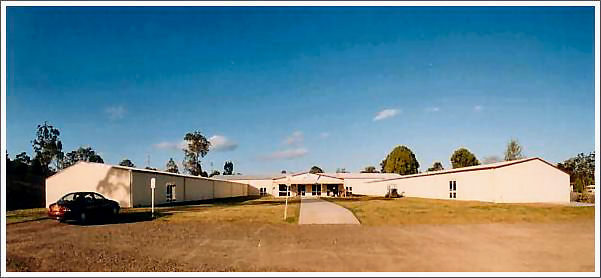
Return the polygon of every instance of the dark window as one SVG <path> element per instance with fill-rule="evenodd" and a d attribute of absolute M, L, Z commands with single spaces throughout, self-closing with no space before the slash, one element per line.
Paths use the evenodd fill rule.
<path fill-rule="evenodd" d="M 176 201 L 176 189 L 175 191 L 176 185 L 174 184 L 166 184 L 166 200 L 167 202 L 171 202 Z"/>
<path fill-rule="evenodd" d="M 290 195 L 289 189 L 288 191 L 287 189 L 287 185 L 283 184 L 279 184 L 279 196 L 286 196 L 286 194 L 287 192 L 289 197 Z"/>
<path fill-rule="evenodd" d="M 449 194 L 449 198 L 456 198 L 456 181 L 449 181 L 449 189 L 450 193 Z"/>

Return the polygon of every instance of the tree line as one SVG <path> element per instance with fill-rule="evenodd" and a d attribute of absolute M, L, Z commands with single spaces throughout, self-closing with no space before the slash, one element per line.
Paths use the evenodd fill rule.
<path fill-rule="evenodd" d="M 104 159 L 90 146 L 81 146 L 74 150 L 64 153 L 60 130 L 47 122 L 37 125 L 35 136 L 31 142 L 33 151 L 33 158 L 24 152 L 15 155 L 14 161 L 10 159 L 8 151 L 6 153 L 7 177 L 7 195 L 20 197 L 7 202 L 9 209 L 32 207 L 38 207 L 44 203 L 45 190 L 44 186 L 46 178 L 61 170 L 69 167 L 80 161 L 104 163 Z M 201 160 L 210 150 L 210 142 L 198 130 L 186 134 L 184 138 L 186 145 L 184 149 L 184 159 L 182 163 L 187 174 L 208 177 L 218 175 L 234 175 L 234 164 L 230 161 L 225 161 L 223 173 L 216 170 L 209 174 L 201 168 Z M 180 173 L 176 162 L 170 157 L 165 166 L 165 171 L 173 173 Z M 118 165 L 129 167 L 137 167 L 130 159 L 125 158 Z M 147 165 L 146 169 L 158 170 Z"/>
<path fill-rule="evenodd" d="M 394 173 L 402 175 L 420 174 L 420 164 L 412 150 L 406 146 L 401 145 L 396 147 L 380 162 L 380 171 L 374 166 L 366 166 L 360 173 Z M 570 181 L 576 192 L 582 192 L 586 191 L 586 186 L 594 183 L 595 152 L 587 154 L 581 153 L 556 165 L 557 167 L 570 175 Z M 476 156 L 476 155 L 466 148 L 460 148 L 454 151 L 450 157 L 451 167 L 455 169 L 472 166 L 495 163 L 503 161 L 511 161 L 526 158 L 523 152 L 523 148 L 519 143 L 517 139 L 510 139 L 506 146 L 503 159 L 496 156 L 485 157 L 482 164 Z M 427 172 L 440 171 L 445 169 L 440 161 L 435 161 L 432 166 L 427 169 Z M 323 170 L 317 166 L 313 166 L 309 172 L 312 173 L 323 173 Z M 338 168 L 337 173 L 346 171 L 346 170 Z"/>

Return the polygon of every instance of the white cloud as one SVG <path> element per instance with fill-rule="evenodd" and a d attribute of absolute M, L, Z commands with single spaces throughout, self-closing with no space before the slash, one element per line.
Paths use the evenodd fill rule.
<path fill-rule="evenodd" d="M 237 148 L 238 144 L 230 139 L 222 135 L 215 135 L 211 137 L 210 136 L 209 140 L 211 144 L 210 149 L 210 150 L 215 151 L 231 151 Z"/>
<path fill-rule="evenodd" d="M 308 150 L 304 148 L 297 148 L 295 149 L 290 149 L 281 151 L 277 151 L 260 157 L 260 159 L 265 160 L 271 161 L 272 160 L 278 160 L 293 159 L 305 156 L 308 152 Z"/>
<path fill-rule="evenodd" d="M 105 111 L 109 116 L 110 119 L 113 120 L 119 119 L 123 118 L 126 112 L 126 109 L 121 105 L 117 105 L 119 106 L 111 106 L 106 108 Z"/>
<path fill-rule="evenodd" d="M 438 107 L 429 107 L 424 110 L 427 112 L 439 112 L 440 110 L 440 108 Z"/>
<path fill-rule="evenodd" d="M 475 112 L 479 112 L 483 110 L 484 107 L 480 105 L 476 105 L 475 107 L 474 105 L 474 110 Z"/>
<path fill-rule="evenodd" d="M 400 113 L 400 110 L 398 109 L 385 109 L 381 111 L 377 113 L 377 114 L 373 119 L 373 121 L 377 121 L 393 117 Z"/>
<path fill-rule="evenodd" d="M 323 139 L 328 138 L 330 135 L 331 134 L 327 132 L 323 132 L 319 134 L 319 137 Z"/>
<path fill-rule="evenodd" d="M 304 141 L 304 137 L 303 133 L 299 131 L 296 131 L 286 138 L 285 139 L 283 143 L 286 145 L 293 146 L 298 146 Z"/>
<path fill-rule="evenodd" d="M 187 144 L 185 140 L 183 140 L 179 142 L 172 142 L 164 141 L 153 145 L 154 147 L 158 149 L 177 150 L 182 150 L 186 148 L 187 146 Z"/>

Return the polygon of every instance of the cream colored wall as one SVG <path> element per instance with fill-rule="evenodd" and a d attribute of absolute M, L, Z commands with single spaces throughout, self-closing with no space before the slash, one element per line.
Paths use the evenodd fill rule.
<path fill-rule="evenodd" d="M 514 203 L 535 202 L 570 203 L 570 186 L 569 175 L 539 160 L 533 160 L 517 165 L 495 169 L 496 187 L 497 189 L 496 196 L 496 202 Z"/>
<path fill-rule="evenodd" d="M 176 202 L 203 200 L 217 198 L 223 198 L 247 196 L 247 185 L 228 181 L 221 181 L 205 178 L 187 177 L 156 173 L 139 172 L 133 171 L 133 206 L 149 206 L 151 202 L 150 178 L 156 177 L 155 200 L 155 204 L 163 204 L 167 203 L 166 196 L 166 187 L 167 183 L 176 183 Z"/>
<path fill-rule="evenodd" d="M 354 186 L 353 190 L 355 194 L 382 196 L 387 192 L 387 186 L 396 186 L 398 192 L 410 197 L 442 199 L 449 199 L 449 181 L 456 181 L 456 200 L 471 200 L 506 203 L 541 202 L 566 203 L 570 201 L 570 195 L 569 176 L 539 160 L 533 160 L 514 165 L 493 169 L 452 173 L 394 180 L 382 182 L 368 183 L 360 183 Z"/>
<path fill-rule="evenodd" d="M 176 201 L 186 201 L 184 191 L 184 177 L 180 176 L 162 174 L 158 173 L 136 171 L 132 171 L 133 175 L 132 184 L 132 196 L 133 206 L 137 207 L 140 206 L 150 206 L 152 201 L 152 192 L 150 186 L 150 182 L 151 178 L 156 178 L 155 197 L 155 205 L 167 203 L 166 196 L 166 187 L 167 183 L 173 183 L 176 185 L 175 192 Z"/>
<path fill-rule="evenodd" d="M 205 200 L 213 198 L 213 181 L 207 179 L 189 178 L 185 178 L 185 188 L 186 200 L 190 201 L 191 200 Z"/>
<path fill-rule="evenodd" d="M 344 179 L 344 187 L 353 187 L 352 193 L 357 195 L 380 196 L 384 196 L 386 193 L 386 187 L 381 184 L 375 183 L 368 183 L 368 182 L 380 180 L 381 179 Z"/>
<path fill-rule="evenodd" d="M 46 179 L 46 205 L 47 207 L 68 193 L 82 191 L 86 191 L 97 192 L 110 199 L 119 202 L 120 206 L 125 207 L 131 206 L 130 201 L 130 188 L 129 183 L 130 175 L 128 170 L 110 167 L 110 165 L 95 163 L 78 163 Z"/>
<path fill-rule="evenodd" d="M 384 191 L 386 191 L 386 185 L 396 186 L 399 193 L 403 193 L 404 196 L 440 199 L 449 199 L 449 181 L 456 181 L 456 200 L 468 200 L 493 201 L 494 191 L 494 182 L 491 171 L 481 170 L 483 171 L 470 171 L 437 175 L 425 176 L 421 177 L 401 179 L 388 182 L 382 182 Z"/>
<path fill-rule="evenodd" d="M 251 180 L 232 180 L 232 182 L 235 182 L 244 184 L 248 185 L 248 195 L 251 196 L 256 196 L 260 195 L 260 188 L 264 187 L 266 190 L 267 194 L 272 194 L 273 180 L 271 179 L 253 179 Z"/>

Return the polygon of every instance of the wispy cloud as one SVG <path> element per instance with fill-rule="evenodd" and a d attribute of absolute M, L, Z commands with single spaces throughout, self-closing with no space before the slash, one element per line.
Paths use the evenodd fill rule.
<path fill-rule="evenodd" d="M 126 112 L 126 110 L 122 105 L 118 105 L 116 106 L 111 106 L 106 108 L 105 111 L 108 115 L 111 120 L 114 120 L 123 118 Z"/>
<path fill-rule="evenodd" d="M 211 144 L 210 149 L 212 151 L 230 151 L 235 150 L 238 146 L 238 144 L 225 136 L 221 135 L 215 135 L 211 137 L 210 136 L 209 140 Z"/>
<path fill-rule="evenodd" d="M 303 143 L 304 139 L 304 135 L 303 133 L 299 131 L 295 131 L 289 136 L 285 138 L 283 142 L 285 145 L 294 146 L 298 146 Z"/>
<path fill-rule="evenodd" d="M 484 108 L 484 107 L 480 105 L 476 105 L 475 107 L 474 105 L 474 111 L 477 112 L 481 112 Z"/>
<path fill-rule="evenodd" d="M 153 145 L 153 147 L 158 148 L 156 149 L 175 150 L 182 150 L 186 148 L 187 146 L 187 144 L 185 140 L 183 140 L 179 142 L 174 142 L 164 141 Z"/>
<path fill-rule="evenodd" d="M 373 119 L 373 121 L 378 121 L 393 117 L 400 113 L 400 110 L 398 109 L 384 109 L 376 114 L 376 115 Z"/>
<path fill-rule="evenodd" d="M 272 153 L 258 157 L 262 160 L 268 161 L 279 160 L 288 160 L 297 158 L 305 156 L 308 152 L 308 150 L 304 148 L 296 148 L 294 149 L 290 149 L 281 151 L 277 151 Z"/>
<path fill-rule="evenodd" d="M 321 132 L 319 135 L 320 138 L 324 139 L 329 137 L 330 135 L 330 133 L 326 132 Z"/>
<path fill-rule="evenodd" d="M 440 110 L 440 108 L 438 107 L 429 107 L 424 109 L 426 110 L 424 111 L 429 112 L 439 112 Z"/>

